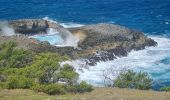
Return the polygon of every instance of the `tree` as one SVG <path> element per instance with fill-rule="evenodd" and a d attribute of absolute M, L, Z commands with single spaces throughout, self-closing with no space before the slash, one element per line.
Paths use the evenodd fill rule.
<path fill-rule="evenodd" d="M 103 77 L 103 82 L 106 87 L 113 87 L 114 85 L 114 79 L 115 81 L 114 77 L 118 76 L 119 74 L 127 71 L 127 68 L 123 67 L 124 68 L 115 69 L 115 67 L 110 67 L 112 68 L 108 68 L 104 70 L 103 71 L 103 72 L 101 76 Z"/>
<path fill-rule="evenodd" d="M 4 43 L 0 45 L 0 67 L 9 67 L 18 68 L 25 67 L 25 66 L 30 64 L 32 61 L 32 57 L 31 53 L 30 53 L 25 50 L 16 48 L 17 44 L 15 42 L 9 41 L 11 42 Z"/>
<path fill-rule="evenodd" d="M 26 69 L 25 67 L 25 72 L 27 73 L 27 77 L 34 78 L 38 78 L 39 82 L 44 84 L 45 83 L 51 83 L 55 82 L 53 80 L 54 73 L 58 70 L 59 70 L 60 66 L 59 62 L 61 62 L 69 59 L 68 57 L 64 56 L 60 56 L 59 54 L 53 53 L 47 52 L 49 53 L 41 53 L 35 56 L 34 60 L 32 65 L 27 67 Z"/>
<path fill-rule="evenodd" d="M 170 91 L 170 86 L 166 86 L 159 89 L 162 91 L 166 91 L 166 92 Z"/>
<path fill-rule="evenodd" d="M 88 84 L 84 81 L 81 82 L 81 83 L 75 86 L 76 87 L 76 91 L 80 93 L 89 92 L 91 92 L 93 89 L 92 85 Z"/>
<path fill-rule="evenodd" d="M 21 88 L 24 89 L 28 89 L 32 87 L 34 83 L 34 81 L 32 81 L 32 79 L 27 78 L 23 76 L 13 76 L 9 78 L 6 83 L 6 88 L 11 89 Z"/>
<path fill-rule="evenodd" d="M 65 65 L 61 68 L 60 69 L 58 73 L 56 73 L 54 77 L 56 82 L 63 81 L 65 81 L 68 85 L 72 85 L 77 82 L 78 74 L 79 73 L 76 73 L 73 67 L 67 64 Z"/>
<path fill-rule="evenodd" d="M 115 87 L 124 88 L 130 88 L 143 90 L 147 90 L 151 88 L 152 80 L 147 73 L 141 72 L 137 73 L 130 70 L 127 70 L 129 71 L 120 74 L 114 81 L 114 85 Z"/>
<path fill-rule="evenodd" d="M 78 84 L 77 80 L 78 78 L 78 73 L 76 73 L 74 68 L 71 66 L 66 64 L 66 65 L 61 66 L 60 63 L 70 59 L 66 56 L 62 56 L 56 53 L 52 53 L 48 52 L 44 53 L 30 53 L 29 51 L 17 48 L 17 46 L 15 42 L 9 42 L 0 45 L 0 87 L 6 89 L 19 89 L 17 88 L 24 89 L 32 89 L 36 91 L 43 92 L 51 95 L 56 94 L 62 94 L 66 92 L 72 92 L 70 91 L 77 92 L 88 92 L 92 91 L 92 86 L 84 82 Z M 58 83 L 62 81 L 62 80 L 67 83 L 65 84 L 56 84 Z"/>

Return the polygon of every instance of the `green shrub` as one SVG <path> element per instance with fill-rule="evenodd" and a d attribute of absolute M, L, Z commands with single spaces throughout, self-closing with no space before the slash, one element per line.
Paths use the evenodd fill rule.
<path fill-rule="evenodd" d="M 17 44 L 15 42 L 11 41 L 9 42 L 7 42 L 0 45 L 0 67 L 9 67 L 18 68 L 25 67 L 25 66 L 30 64 L 32 61 L 32 57 L 31 53 L 30 53 L 25 50 L 16 48 Z"/>
<path fill-rule="evenodd" d="M 143 90 L 147 90 L 151 88 L 152 80 L 147 73 L 140 72 L 138 73 L 134 72 L 130 70 L 126 71 L 128 72 L 122 73 L 115 79 L 117 80 L 114 80 L 114 85 L 115 87 L 124 88 L 130 88 Z"/>
<path fill-rule="evenodd" d="M 76 83 L 78 78 L 78 73 L 76 73 L 74 68 L 71 66 L 67 64 L 62 67 L 64 68 L 60 68 L 60 69 L 58 73 L 54 75 L 55 82 L 57 82 L 61 79 L 63 79 L 68 85 L 72 85 Z"/>
<path fill-rule="evenodd" d="M 65 89 L 64 86 L 56 84 L 47 84 L 49 85 L 45 84 L 47 85 L 37 84 L 32 87 L 32 88 L 34 91 L 47 93 L 47 94 L 51 95 L 60 94 L 64 94 L 65 93 Z"/>
<path fill-rule="evenodd" d="M 60 69 L 60 65 L 59 62 L 66 60 L 66 56 L 61 56 L 55 53 L 41 53 L 37 55 L 36 54 L 34 60 L 31 66 L 27 66 L 29 67 L 25 68 L 25 72 L 27 77 L 36 78 L 38 78 L 40 83 L 44 84 L 55 83 L 56 83 L 56 82 L 52 80 L 55 72 L 59 70 Z"/>
<path fill-rule="evenodd" d="M 71 86 L 69 85 L 65 87 L 67 91 L 67 92 L 72 93 L 77 93 L 77 91 L 76 86 Z"/>
<path fill-rule="evenodd" d="M 4 82 L 0 82 L 0 89 L 5 89 L 6 88 L 6 84 Z"/>
<path fill-rule="evenodd" d="M 11 89 L 18 89 L 16 88 L 28 89 L 32 87 L 34 83 L 31 79 L 21 76 L 13 76 L 9 78 L 6 83 L 6 88 Z"/>
<path fill-rule="evenodd" d="M 64 88 L 63 86 L 54 84 L 49 84 L 51 85 L 47 85 L 45 88 L 45 91 L 44 92 L 50 95 L 60 94 L 64 94 L 65 93 Z"/>
<path fill-rule="evenodd" d="M 76 87 L 76 91 L 80 93 L 89 92 L 91 92 L 93 89 L 92 85 L 88 84 L 87 83 L 83 81 L 84 82 L 82 82 L 78 85 L 74 86 Z"/>
<path fill-rule="evenodd" d="M 6 77 L 4 75 L 0 74 L 0 82 L 2 82 L 6 81 Z"/>
<path fill-rule="evenodd" d="M 35 84 L 34 84 L 31 89 L 37 92 L 44 92 L 45 90 L 45 85 L 41 84 L 37 84 L 39 83 Z"/>
<path fill-rule="evenodd" d="M 72 66 L 68 65 L 60 66 L 60 62 L 65 61 L 70 59 L 66 56 L 62 56 L 56 53 L 49 53 L 51 52 L 35 54 L 36 55 L 34 55 L 28 51 L 21 49 L 17 48 L 17 44 L 14 42 L 6 42 L 8 43 L 1 44 L 0 47 L 0 86 L 1 88 L 14 89 L 31 89 L 38 92 L 42 92 L 46 93 L 50 95 L 58 94 L 62 94 L 66 92 L 89 92 L 93 90 L 91 85 L 90 85 L 85 82 L 83 82 L 77 85 L 74 85 L 77 83 L 78 73 L 76 73 L 74 68 Z M 66 83 L 63 87 L 63 85 L 54 84 L 60 81 L 61 83 L 61 81 Z"/>
<path fill-rule="evenodd" d="M 170 91 L 170 86 L 166 86 L 168 87 L 163 87 L 159 89 L 162 91 Z"/>

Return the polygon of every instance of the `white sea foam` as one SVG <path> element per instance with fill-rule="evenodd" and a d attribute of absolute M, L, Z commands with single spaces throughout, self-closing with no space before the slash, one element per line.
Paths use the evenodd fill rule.
<path fill-rule="evenodd" d="M 72 28 L 84 26 L 84 24 L 79 24 L 71 22 L 65 23 L 60 23 L 55 20 L 52 19 L 48 17 L 45 17 L 42 19 L 47 20 L 51 22 L 59 24 L 65 28 Z"/>
<path fill-rule="evenodd" d="M 70 23 L 62 23 L 59 25 L 61 25 L 66 28 L 72 28 L 84 26 L 83 24 Z"/>
<path fill-rule="evenodd" d="M 64 62 L 61 64 L 67 63 L 73 66 L 79 74 L 79 81 L 85 81 L 93 85 L 98 86 L 104 86 L 104 79 L 105 79 L 103 74 L 107 72 L 111 74 L 108 74 L 109 77 L 114 79 L 122 70 L 123 69 L 132 69 L 136 71 L 141 71 L 148 72 L 154 80 L 162 80 L 167 81 L 165 80 L 170 80 L 170 71 L 169 73 L 170 67 L 170 63 L 163 63 L 164 59 L 170 59 L 170 40 L 169 38 L 159 37 L 155 37 L 151 36 L 151 38 L 158 42 L 158 46 L 154 47 L 147 47 L 146 49 L 138 51 L 131 51 L 128 55 L 127 57 L 124 57 L 116 59 L 112 61 L 102 62 L 97 63 L 97 65 L 95 66 L 87 66 L 85 62 L 82 59 L 78 60 Z M 75 23 L 69 24 L 64 23 L 60 24 L 67 28 L 83 26 L 84 25 L 74 24 Z M 108 72 L 110 71 L 111 71 L 115 73 Z M 109 83 L 109 79 L 107 82 Z M 62 46 L 60 45 L 59 45 L 57 46 Z"/>
<path fill-rule="evenodd" d="M 56 46 L 60 47 L 71 46 L 77 48 L 77 47 L 79 40 L 77 37 L 73 36 L 74 35 L 65 29 L 63 29 L 65 28 L 70 28 L 84 26 L 80 24 L 70 23 L 58 23 L 57 21 L 53 20 L 48 17 L 46 17 L 42 19 L 47 20 L 54 23 L 59 24 L 64 27 L 64 28 L 60 28 L 58 31 L 58 34 L 61 35 L 61 36 L 63 39 L 64 40 L 63 43 L 56 43 L 55 47 Z M 48 34 L 56 34 L 54 30 L 53 29 L 49 29 Z"/>
<path fill-rule="evenodd" d="M 169 23 L 170 22 L 166 22 L 164 23 L 168 25 Z"/>
<path fill-rule="evenodd" d="M 0 30 L 3 36 L 4 35 L 8 36 L 15 35 L 15 32 L 13 28 L 9 27 L 8 23 L 6 22 L 0 22 Z"/>
<path fill-rule="evenodd" d="M 70 62 L 66 62 L 68 63 L 76 68 L 76 69 L 80 76 L 80 81 L 85 81 L 93 85 L 98 86 L 104 86 L 104 78 L 103 74 L 109 70 L 111 68 L 113 73 L 110 73 L 109 77 L 114 79 L 119 73 L 123 69 L 132 69 L 136 71 L 141 71 L 148 72 L 154 80 L 170 80 L 170 71 L 169 73 L 170 67 L 170 63 L 164 63 L 160 61 L 163 60 L 170 56 L 170 40 L 169 38 L 157 37 L 150 37 L 159 43 L 157 47 L 149 47 L 143 50 L 137 51 L 133 51 L 129 53 L 127 57 L 125 57 L 119 58 L 113 61 L 101 62 L 97 63 L 97 65 L 95 66 L 86 66 L 84 62 L 81 60 L 77 60 Z"/>
<path fill-rule="evenodd" d="M 60 33 L 58 31 L 54 31 L 54 29 L 50 28 L 48 28 L 47 31 L 47 35 L 51 35 L 58 34 Z"/>
<path fill-rule="evenodd" d="M 52 22 L 58 24 L 58 22 L 48 17 L 43 17 L 45 18 L 41 18 L 50 22 Z"/>

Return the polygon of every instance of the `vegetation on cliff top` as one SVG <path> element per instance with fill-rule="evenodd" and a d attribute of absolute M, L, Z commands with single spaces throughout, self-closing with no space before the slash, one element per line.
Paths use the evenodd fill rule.
<path fill-rule="evenodd" d="M 170 86 L 165 86 L 166 87 L 163 87 L 159 90 L 163 91 L 167 91 L 165 92 L 170 91 Z"/>
<path fill-rule="evenodd" d="M 147 73 L 141 72 L 137 73 L 130 70 L 129 70 L 126 72 L 122 73 L 118 76 L 116 80 L 114 80 L 114 85 L 115 87 L 124 88 L 130 88 L 134 89 L 147 90 L 151 89 L 152 81 L 152 80 Z"/>
<path fill-rule="evenodd" d="M 70 92 L 89 92 L 93 90 L 91 86 L 91 85 L 88 84 L 83 82 L 79 84 L 77 81 L 78 77 L 78 75 L 75 71 L 73 67 L 69 65 L 60 66 L 60 62 L 65 61 L 70 59 L 66 56 L 62 56 L 56 53 L 49 53 L 51 52 L 43 53 L 38 53 L 29 52 L 25 50 L 17 48 L 16 47 L 17 44 L 14 42 L 9 42 L 0 45 L 0 85 L 2 88 L 13 89 L 32 89 L 39 92 L 43 92 L 51 95 L 56 94 L 62 94 L 70 91 L 71 88 L 73 90 Z M 58 84 L 62 82 L 64 84 Z"/>
<path fill-rule="evenodd" d="M 52 95 L 56 94 L 75 93 L 80 93 L 89 92 L 93 90 L 93 87 L 85 82 L 77 83 L 78 77 L 78 73 L 76 73 L 74 68 L 72 66 L 65 64 L 67 65 L 60 66 L 60 62 L 64 61 L 69 60 L 69 56 L 62 56 L 56 53 L 47 52 L 45 53 L 38 53 L 32 52 L 22 49 L 17 48 L 17 44 L 14 42 L 8 42 L 0 45 L 0 87 L 6 89 L 31 89 L 38 92 L 43 92 Z M 129 70 L 126 72 L 124 72 L 119 75 L 114 82 L 114 87 L 126 88 L 130 88 L 143 90 L 147 90 L 151 88 L 152 80 L 147 73 L 140 72 L 138 73 Z M 169 91 L 169 87 L 167 87 L 160 89 L 163 91 Z"/>

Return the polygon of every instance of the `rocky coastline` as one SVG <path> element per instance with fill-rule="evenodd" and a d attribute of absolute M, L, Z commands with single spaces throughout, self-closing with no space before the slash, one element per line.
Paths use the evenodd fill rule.
<path fill-rule="evenodd" d="M 94 65 L 98 62 L 103 61 L 113 60 L 119 57 L 127 56 L 130 51 L 135 50 L 141 50 L 146 48 L 144 47 L 156 46 L 157 44 L 154 40 L 145 36 L 143 32 L 141 32 L 121 26 L 118 25 L 102 23 L 90 25 L 86 25 L 81 27 L 71 28 L 65 28 L 59 24 L 45 20 L 37 19 L 25 19 L 21 20 L 8 21 L 8 26 L 13 29 L 17 35 L 11 36 L 0 36 L 0 43 L 2 43 L 8 41 L 15 41 L 18 43 L 18 47 L 36 52 L 46 52 L 50 51 L 52 52 L 56 52 L 62 55 L 68 55 L 73 59 L 81 59 L 79 58 L 87 59 L 86 63 L 93 66 Z M 41 34 L 47 34 L 46 32 L 50 27 L 61 34 L 62 38 L 66 38 L 70 32 L 74 37 L 75 37 L 79 39 L 79 41 L 77 45 L 78 47 L 77 48 L 66 46 L 68 47 L 59 47 L 52 45 L 46 41 L 42 42 L 32 38 L 29 38 L 30 35 Z M 1 32 L 2 28 L 1 30 L 0 28 L 0 34 Z"/>

